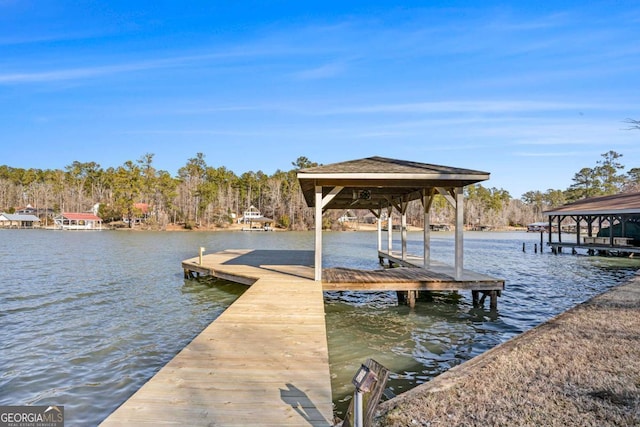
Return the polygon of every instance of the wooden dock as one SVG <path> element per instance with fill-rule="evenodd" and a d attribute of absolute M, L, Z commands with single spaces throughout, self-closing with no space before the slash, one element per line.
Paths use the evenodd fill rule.
<path fill-rule="evenodd" d="M 561 253 L 563 248 L 571 249 L 575 253 L 577 249 L 584 249 L 590 254 L 594 254 L 598 253 L 624 255 L 630 257 L 634 257 L 640 254 L 640 246 L 622 245 L 621 244 L 615 245 L 604 243 L 600 240 L 598 241 L 583 243 L 555 242 L 548 243 L 553 253 L 556 254 Z M 608 240 L 610 238 L 603 238 Z"/>
<path fill-rule="evenodd" d="M 102 426 L 146 425 L 233 426 L 331 426 L 333 418 L 332 400 L 323 298 L 321 284 L 313 280 L 313 268 L 290 262 L 296 258 L 284 257 L 288 251 L 273 251 L 280 261 L 286 259 L 288 265 L 277 265 L 278 260 L 260 251 L 228 250 L 204 256 L 202 265 L 197 257 L 186 261 L 182 265 L 197 271 L 222 277 L 232 277 L 236 282 L 253 284 L 243 295 L 119 408 L 103 422 Z"/>
<path fill-rule="evenodd" d="M 479 291 L 491 293 L 492 308 L 504 285 L 504 281 L 465 270 L 462 279 L 455 281 L 453 268 L 433 261 L 428 270 L 419 266 L 420 258 L 406 256 L 404 260 L 382 252 L 378 255 L 404 267 L 375 271 L 335 268 L 323 269 L 323 281 L 314 281 L 314 251 L 268 250 L 226 250 L 182 261 L 185 276 L 206 275 L 248 285 L 249 289 L 127 401 L 103 422 L 102 426 L 145 425 L 186 425 L 332 426 L 333 411 L 324 308 L 323 290 L 387 290 L 406 291 L 410 298 L 420 291 L 471 290 L 476 301 Z"/>

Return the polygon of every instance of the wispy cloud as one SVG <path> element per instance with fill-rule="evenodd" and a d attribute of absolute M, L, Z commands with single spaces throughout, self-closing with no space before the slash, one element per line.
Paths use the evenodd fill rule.
<path fill-rule="evenodd" d="M 331 78 L 340 74 L 344 71 L 346 67 L 343 63 L 329 63 L 317 67 L 308 69 L 294 73 L 293 77 L 300 80 L 311 80 Z"/>
<path fill-rule="evenodd" d="M 551 157 L 555 158 L 562 157 L 580 157 L 584 155 L 584 151 L 571 151 L 557 152 L 550 151 L 546 152 L 514 152 L 513 155 L 519 157 Z"/>
<path fill-rule="evenodd" d="M 424 113 L 452 113 L 456 112 L 473 113 L 522 112 L 572 110 L 581 110 L 600 109 L 603 105 L 576 103 L 565 103 L 549 101 L 494 100 L 476 100 L 472 101 L 449 101 L 406 103 L 395 103 L 340 107 L 326 110 L 320 113 L 328 115 L 349 114 Z"/>

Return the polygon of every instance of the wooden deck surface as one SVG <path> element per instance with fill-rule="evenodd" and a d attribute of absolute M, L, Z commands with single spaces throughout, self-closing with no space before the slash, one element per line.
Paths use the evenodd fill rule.
<path fill-rule="evenodd" d="M 182 267 L 186 270 L 250 285 L 247 291 L 128 400 L 103 422 L 103 426 L 149 425 L 230 426 L 332 426 L 333 412 L 323 296 L 322 290 L 502 290 L 505 282 L 466 270 L 462 282 L 453 279 L 453 267 L 433 262 L 429 269 L 417 268 L 421 262 L 419 258 L 407 256 L 405 267 L 376 271 L 366 271 L 342 268 L 324 269 L 322 282 L 314 282 L 314 251 L 266 250 L 227 250 L 204 256 L 201 264 L 198 257 L 183 261 Z"/>
<path fill-rule="evenodd" d="M 323 290 L 396 290 L 400 291 L 411 290 L 451 291 L 464 290 L 504 290 L 504 280 L 495 278 L 468 270 L 464 270 L 462 278 L 457 281 L 454 277 L 454 267 L 432 260 L 428 269 L 422 268 L 423 261 L 420 257 L 409 255 L 402 260 L 399 255 L 379 251 L 378 256 L 391 260 L 402 267 L 369 271 L 345 268 L 328 268 L 323 270 Z"/>
<path fill-rule="evenodd" d="M 201 266 L 197 257 L 184 263 L 237 277 L 254 284 L 220 316 L 126 402 L 103 422 L 103 426 L 145 425 L 208 426 L 330 426 L 333 417 L 332 400 L 323 298 L 321 284 L 313 281 L 313 269 L 300 265 L 266 265 L 259 262 L 274 262 L 273 258 L 260 258 L 265 253 L 239 250 L 229 250 L 205 256 Z"/>

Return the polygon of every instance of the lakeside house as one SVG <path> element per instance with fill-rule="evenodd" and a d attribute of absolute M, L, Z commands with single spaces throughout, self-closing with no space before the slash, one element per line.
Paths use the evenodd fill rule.
<path fill-rule="evenodd" d="M 340 223 L 357 223 L 358 219 L 357 215 L 350 210 L 346 210 L 338 219 L 337 221 Z"/>
<path fill-rule="evenodd" d="M 275 222 L 270 218 L 264 217 L 261 213 L 255 206 L 251 205 L 248 210 L 243 212 L 243 216 L 238 219 L 238 224 L 247 224 L 250 226 L 247 228 L 243 228 L 242 231 L 251 231 L 255 230 L 266 231 L 273 231 L 272 223 Z"/>
<path fill-rule="evenodd" d="M 40 220 L 37 216 L 30 214 L 16 214 L 0 213 L 0 228 L 34 228 L 35 225 L 39 225 Z"/>
<path fill-rule="evenodd" d="M 55 228 L 62 230 L 102 230 L 102 219 L 93 213 L 78 213 L 66 212 L 68 213 L 63 213 L 54 218 Z"/>
<path fill-rule="evenodd" d="M 142 224 L 146 222 L 150 216 L 150 207 L 148 203 L 133 203 L 133 212 L 134 216 L 130 219 L 124 216 L 122 219 L 123 222 L 128 224 L 130 221 L 134 225 L 138 225 Z"/>

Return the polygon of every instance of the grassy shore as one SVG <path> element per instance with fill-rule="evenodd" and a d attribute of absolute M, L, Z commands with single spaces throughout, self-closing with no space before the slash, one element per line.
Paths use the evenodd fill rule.
<path fill-rule="evenodd" d="M 640 426 L 640 272 L 633 279 L 570 310 L 535 328 L 437 377 L 431 381 L 382 404 L 375 424 L 380 426 Z"/>

